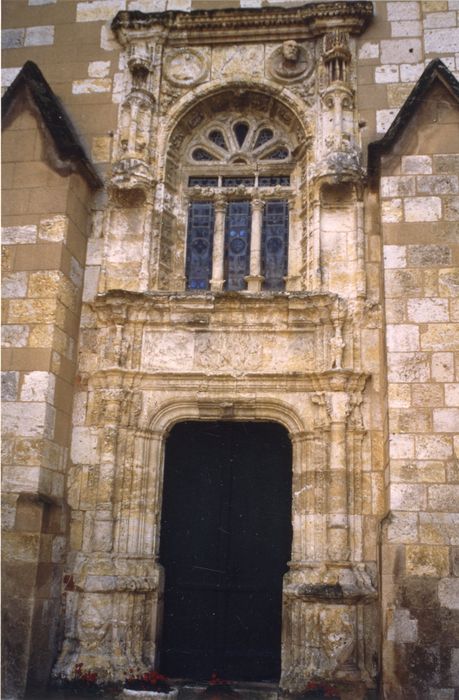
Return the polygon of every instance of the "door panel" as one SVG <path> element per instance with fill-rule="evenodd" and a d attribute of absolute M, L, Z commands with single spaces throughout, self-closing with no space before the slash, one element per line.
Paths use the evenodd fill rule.
<path fill-rule="evenodd" d="M 177 424 L 171 432 L 166 449 L 160 559 L 166 570 L 165 609 L 161 663 L 162 670 L 170 676 L 200 680 L 208 678 L 213 671 L 236 680 L 277 680 L 280 673 L 280 651 L 282 578 L 287 569 L 291 545 L 291 445 L 284 427 L 273 423 L 195 422 Z"/>

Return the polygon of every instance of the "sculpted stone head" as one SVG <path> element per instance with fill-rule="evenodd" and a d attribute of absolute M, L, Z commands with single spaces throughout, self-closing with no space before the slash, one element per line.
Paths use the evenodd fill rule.
<path fill-rule="evenodd" d="M 282 53 L 285 60 L 292 62 L 297 62 L 299 58 L 300 48 L 299 44 L 294 40 L 285 40 L 282 45 Z"/>

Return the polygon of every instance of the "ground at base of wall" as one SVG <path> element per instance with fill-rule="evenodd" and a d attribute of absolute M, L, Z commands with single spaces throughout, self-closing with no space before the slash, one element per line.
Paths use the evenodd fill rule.
<path fill-rule="evenodd" d="M 255 688 L 245 688 L 241 686 L 237 688 L 238 700 L 321 700 L 326 697 L 322 691 L 314 692 L 309 692 L 304 696 L 292 698 L 292 696 L 283 694 L 277 687 L 271 684 L 259 687 Z M 123 700 L 124 697 L 122 691 L 96 692 L 83 693 L 58 690 L 46 690 L 40 693 L 31 693 L 26 695 L 26 700 L 75 700 L 76 697 L 80 700 L 90 700 L 96 698 L 100 700 Z M 178 696 L 179 700 L 194 700 L 202 695 L 205 686 L 185 686 L 181 687 Z M 377 700 L 377 690 L 369 690 L 364 700 Z M 17 700 L 12 698 L 6 698 L 3 700 Z"/>

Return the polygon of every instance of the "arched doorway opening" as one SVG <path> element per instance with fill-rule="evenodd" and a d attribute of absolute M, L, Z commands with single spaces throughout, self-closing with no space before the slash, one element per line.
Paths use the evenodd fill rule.
<path fill-rule="evenodd" d="M 278 423 L 258 422 L 193 421 L 176 424 L 171 431 L 166 446 L 160 553 L 160 560 L 165 569 L 164 618 L 161 651 L 161 668 L 168 676 L 205 681 L 215 670 L 220 676 L 235 680 L 256 681 L 278 681 L 280 674 L 280 651 L 282 616 L 282 582 L 291 553 L 292 450 L 287 431 Z"/>

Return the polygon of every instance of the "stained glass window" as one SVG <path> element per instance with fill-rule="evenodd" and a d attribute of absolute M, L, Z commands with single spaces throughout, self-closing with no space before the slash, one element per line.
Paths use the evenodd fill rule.
<path fill-rule="evenodd" d="M 245 277 L 249 274 L 250 258 L 251 207 L 250 201 L 230 201 L 227 206 L 225 240 L 225 269 L 226 289 L 236 291 L 244 290 L 246 287 Z"/>
<path fill-rule="evenodd" d="M 188 186 L 191 187 L 197 186 L 206 187 L 218 187 L 218 177 L 204 177 L 190 176 L 188 182 Z"/>
<path fill-rule="evenodd" d="M 277 175 L 275 176 L 259 176 L 259 187 L 271 187 L 279 185 L 282 186 L 290 186 L 290 176 L 286 175 Z"/>
<path fill-rule="evenodd" d="M 249 130 L 249 126 L 243 122 L 239 122 L 234 125 L 233 129 L 236 136 L 239 146 L 242 147 L 247 135 Z"/>
<path fill-rule="evenodd" d="M 202 148 L 197 148 L 193 151 L 192 155 L 193 159 L 197 161 L 211 161 L 215 160 L 215 157 L 209 153 L 209 152 Z"/>
<path fill-rule="evenodd" d="M 268 128 L 265 128 L 261 129 L 257 136 L 254 148 L 257 148 L 266 143 L 272 139 L 274 134 L 272 130 Z"/>
<path fill-rule="evenodd" d="M 186 262 L 187 280 L 187 289 L 193 290 L 208 289 L 212 271 L 212 255 L 214 224 L 214 207 L 212 202 L 201 201 L 190 203 L 189 208 L 187 243 L 187 258 Z"/>
<path fill-rule="evenodd" d="M 224 177 L 222 183 L 223 187 L 234 187 L 242 185 L 248 187 L 253 187 L 255 184 L 255 177 Z"/>
<path fill-rule="evenodd" d="M 283 147 L 279 147 L 263 157 L 262 159 L 265 160 L 284 160 L 288 158 L 289 154 L 289 152 L 287 148 Z"/>
<path fill-rule="evenodd" d="M 265 204 L 263 212 L 262 243 L 262 268 L 261 273 L 265 277 L 263 287 L 267 290 L 282 290 L 284 287 L 284 278 L 287 274 L 288 252 L 288 223 L 289 219 L 288 202 L 285 200 L 268 200 Z"/>
<path fill-rule="evenodd" d="M 227 150 L 227 146 L 223 134 L 220 130 L 213 130 L 209 133 L 208 137 L 210 141 L 211 141 L 218 146 L 226 150 Z"/>

